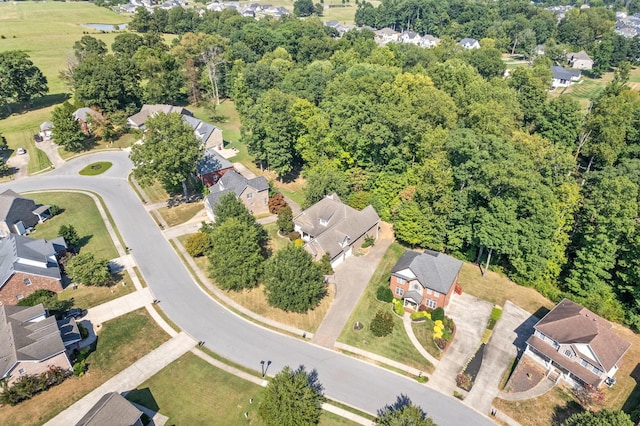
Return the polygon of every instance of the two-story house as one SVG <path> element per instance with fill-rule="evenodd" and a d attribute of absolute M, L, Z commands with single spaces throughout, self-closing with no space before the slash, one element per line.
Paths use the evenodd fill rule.
<path fill-rule="evenodd" d="M 578 384 L 591 386 L 595 388 L 599 387 L 604 383 L 611 386 L 615 381 L 615 375 L 618 370 L 623 356 L 632 345 L 612 332 L 612 324 L 589 310 L 565 298 L 534 326 L 534 333 L 526 342 L 525 355 L 547 368 L 547 376 L 555 380 L 562 379 L 572 385 Z"/>
<path fill-rule="evenodd" d="M 464 48 L 466 50 L 479 49 L 480 47 L 479 41 L 473 38 L 464 38 L 457 43 Z"/>
<path fill-rule="evenodd" d="M 202 160 L 199 161 L 197 167 L 197 174 L 204 186 L 209 187 L 216 184 L 218 181 L 226 172 L 234 170 L 233 164 L 217 152 L 215 148 L 209 148 L 205 150 Z"/>
<path fill-rule="evenodd" d="M 445 308 L 455 290 L 460 291 L 457 280 L 463 262 L 443 253 L 426 250 L 422 253 L 414 251 L 406 251 L 391 270 L 390 288 L 395 298 L 402 299 L 406 310 L 417 311 L 420 307 L 434 309 L 438 307 Z"/>
<path fill-rule="evenodd" d="M 228 193 L 234 193 L 237 198 L 242 201 L 246 208 L 254 215 L 268 213 L 269 185 L 265 178 L 261 176 L 251 179 L 247 179 L 235 170 L 231 170 L 223 174 L 216 184 L 209 188 L 210 194 L 204 199 L 205 210 L 209 218 L 215 222 L 215 207 L 219 199 L 224 195 Z"/>
<path fill-rule="evenodd" d="M 26 234 L 29 229 L 51 217 L 50 209 L 50 205 L 38 205 L 31 199 L 26 198 L 9 189 L 0 194 L 0 237 L 5 236 L 11 233 L 22 235 Z"/>
<path fill-rule="evenodd" d="M 567 53 L 567 57 L 570 67 L 574 69 L 587 70 L 592 70 L 594 62 L 592 58 L 583 50 L 579 52 L 575 52 Z"/>

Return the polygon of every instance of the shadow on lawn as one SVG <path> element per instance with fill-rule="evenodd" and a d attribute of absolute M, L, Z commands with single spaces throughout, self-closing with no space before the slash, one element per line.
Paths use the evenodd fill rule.
<path fill-rule="evenodd" d="M 135 389 L 127 393 L 125 397 L 131 402 L 136 403 L 156 412 L 160 412 L 160 408 L 151 391 L 148 387 L 141 389 Z"/>
<path fill-rule="evenodd" d="M 552 418 L 552 425 L 562 425 L 568 418 L 577 413 L 580 413 L 584 411 L 584 409 L 581 405 L 574 401 L 567 401 L 566 405 L 561 406 L 559 405 L 554 408 Z"/>
<path fill-rule="evenodd" d="M 640 409 L 640 363 L 638 363 L 633 370 L 630 375 L 634 379 L 636 383 L 632 391 L 625 402 L 622 407 L 622 411 L 629 414 L 634 414 L 634 411 Z M 633 421 L 638 421 L 637 417 L 636 419 Z"/>

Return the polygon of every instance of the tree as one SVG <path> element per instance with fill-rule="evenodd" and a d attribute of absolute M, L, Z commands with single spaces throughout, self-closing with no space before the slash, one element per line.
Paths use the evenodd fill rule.
<path fill-rule="evenodd" d="M 577 413 L 568 418 L 561 426 L 632 426 L 634 424 L 628 414 L 627 414 L 622 411 L 605 409 L 595 413 L 588 411 Z"/>
<path fill-rule="evenodd" d="M 84 35 L 81 39 L 75 42 L 73 47 L 74 49 L 74 53 L 78 61 L 81 62 L 89 56 L 93 55 L 102 56 L 108 52 L 106 44 L 101 40 L 100 40 L 88 35 Z"/>
<path fill-rule="evenodd" d="M 211 241 L 213 246 L 209 255 L 209 272 L 211 277 L 220 288 L 227 290 L 238 290 L 255 287 L 258 282 L 264 259 L 262 253 L 262 249 L 259 243 L 259 236 L 256 227 L 246 223 L 235 217 L 232 217 L 216 225 L 211 232 Z"/>
<path fill-rule="evenodd" d="M 85 136 L 81 129 L 80 124 L 73 116 L 75 109 L 69 102 L 66 101 L 61 105 L 56 106 L 53 111 L 52 116 L 53 127 L 52 132 L 52 137 L 58 145 L 63 147 L 67 152 L 78 152 L 84 149 L 84 144 Z"/>
<path fill-rule="evenodd" d="M 59 236 L 63 237 L 67 245 L 71 251 L 76 252 L 78 249 L 78 244 L 80 239 L 74 225 L 60 225 L 58 232 Z"/>
<path fill-rule="evenodd" d="M 185 244 L 185 248 L 189 254 L 194 257 L 198 257 L 206 254 L 212 248 L 210 237 L 207 233 L 202 232 L 198 232 L 198 233 L 191 235 L 187 240 Z"/>
<path fill-rule="evenodd" d="M 311 255 L 302 248 L 289 243 L 285 248 L 279 251 L 265 263 L 263 281 L 269 304 L 286 311 L 303 313 L 317 306 L 326 293 L 326 288 L 321 270 L 313 261 Z"/>
<path fill-rule="evenodd" d="M 315 370 L 307 372 L 302 365 L 295 371 L 286 365 L 269 383 L 263 393 L 263 397 L 257 412 L 267 426 L 280 426 L 284 425 L 293 426 L 313 425 L 319 423 L 322 410 L 321 406 L 325 399 L 323 395 L 323 388 L 319 381 Z"/>
<path fill-rule="evenodd" d="M 332 167 L 327 167 L 325 165 L 312 168 L 306 172 L 306 184 L 304 188 L 304 198 L 303 207 L 308 207 L 318 202 L 325 196 L 334 192 L 341 197 L 347 196 L 349 192 L 348 179 L 344 173 Z"/>
<path fill-rule="evenodd" d="M 35 306 L 42 303 L 46 309 L 48 309 L 52 314 L 61 313 L 72 307 L 74 303 L 73 300 L 59 300 L 56 293 L 52 291 L 43 289 L 39 289 L 30 295 L 20 300 L 17 304 L 19 306 Z"/>
<path fill-rule="evenodd" d="M 387 405 L 378 411 L 375 421 L 376 424 L 386 426 L 435 426 L 435 424 L 420 407 L 416 405 L 405 395 L 400 395 L 393 404 Z"/>
<path fill-rule="evenodd" d="M 10 113 L 9 103 L 28 103 L 32 98 L 43 96 L 48 92 L 47 80 L 39 68 L 35 66 L 26 52 L 17 50 L 0 52 L 0 89 L 0 105 L 5 105 Z"/>
<path fill-rule="evenodd" d="M 373 335 L 377 337 L 383 337 L 389 334 L 393 331 L 394 325 L 392 314 L 388 311 L 379 310 L 375 315 L 371 323 L 370 328 Z"/>
<path fill-rule="evenodd" d="M 180 114 L 174 113 L 167 114 L 159 113 L 148 119 L 146 123 L 147 132 L 141 144 L 137 144 L 132 147 L 131 158 L 134 165 L 134 176 L 142 182 L 150 182 L 156 179 L 168 190 L 172 190 L 181 184 L 184 195 L 188 195 L 186 180 L 195 172 L 196 166 L 202 155 L 201 143 L 194 134 L 193 130 L 190 125 L 185 122 Z"/>
<path fill-rule="evenodd" d="M 284 234 L 288 234 L 294 230 L 293 216 L 291 208 L 287 205 L 280 209 L 277 215 L 277 221 L 276 223 L 279 231 Z"/>
<path fill-rule="evenodd" d="M 294 3 L 294 15 L 298 17 L 306 17 L 312 15 L 315 11 L 314 5 L 312 0 L 295 0 Z"/>
<path fill-rule="evenodd" d="M 116 35 L 116 36 L 111 46 L 113 52 L 118 55 L 130 58 L 134 56 L 140 47 L 144 46 L 145 43 L 144 38 L 137 34 L 133 33 L 124 33 Z"/>
<path fill-rule="evenodd" d="M 109 262 L 107 259 L 95 258 L 92 253 L 84 252 L 75 256 L 69 261 L 65 267 L 65 270 L 68 276 L 75 282 L 90 286 L 99 286 L 106 285 L 110 279 Z"/>

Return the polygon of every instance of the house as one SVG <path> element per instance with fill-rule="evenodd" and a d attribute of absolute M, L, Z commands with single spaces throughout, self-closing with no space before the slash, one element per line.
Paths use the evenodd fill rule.
<path fill-rule="evenodd" d="M 535 48 L 535 55 L 540 56 L 546 55 L 545 54 L 545 46 L 542 44 L 537 44 Z"/>
<path fill-rule="evenodd" d="M 429 34 L 425 34 L 422 38 L 420 45 L 421 46 L 425 48 L 430 48 L 434 47 L 438 45 L 440 41 L 440 39 L 433 36 Z"/>
<path fill-rule="evenodd" d="M 377 42 L 381 44 L 385 44 L 389 42 L 394 42 L 398 41 L 399 33 L 394 30 L 387 27 L 382 29 L 375 31 L 375 37 Z"/>
<path fill-rule="evenodd" d="M 480 47 L 478 40 L 471 38 L 464 38 L 459 42 L 457 43 L 461 46 L 466 50 L 477 49 L 481 48 Z"/>
<path fill-rule="evenodd" d="M 40 125 L 40 136 L 45 140 L 50 140 L 52 135 L 52 130 L 54 126 L 52 122 L 46 121 Z"/>
<path fill-rule="evenodd" d="M 183 107 L 163 104 L 154 104 L 156 105 L 145 104 L 138 113 L 128 117 L 127 121 L 130 127 L 135 129 L 144 130 L 147 119 L 160 112 L 167 114 L 173 113 L 177 113 L 181 115 L 184 121 L 190 125 L 194 129 L 194 133 L 199 140 L 204 144 L 206 148 L 213 147 L 223 147 L 222 130 L 211 124 L 205 122 L 194 117 L 192 112 Z"/>
<path fill-rule="evenodd" d="M 567 87 L 579 80 L 581 76 L 581 71 L 569 70 L 564 68 L 560 66 L 551 66 L 552 76 L 552 89 L 559 87 Z"/>
<path fill-rule="evenodd" d="M 414 311 L 424 308 L 434 309 L 438 307 L 445 308 L 448 304 L 450 298 L 454 291 L 459 290 L 457 281 L 459 272 L 464 262 L 439 252 L 426 250 L 422 253 L 414 251 L 406 251 L 391 270 L 390 286 L 395 298 L 402 299 L 405 308 Z"/>
<path fill-rule="evenodd" d="M 231 170 L 224 173 L 217 183 L 209 188 L 210 193 L 204 200 L 205 210 L 209 218 L 213 221 L 215 221 L 214 209 L 219 199 L 224 195 L 231 192 L 235 194 L 236 198 L 240 199 L 252 215 L 268 213 L 269 186 L 265 178 L 261 176 L 251 179 L 247 179 L 235 170 Z"/>
<path fill-rule="evenodd" d="M 566 54 L 570 67 L 574 69 L 587 70 L 591 70 L 593 66 L 594 62 L 584 50 L 576 53 L 570 53 Z"/>
<path fill-rule="evenodd" d="M 352 254 L 354 248 L 360 248 L 366 237 L 378 238 L 378 232 L 380 219 L 371 205 L 359 211 L 343 203 L 335 193 L 325 197 L 318 202 L 302 212 L 294 218 L 294 230 L 300 233 L 302 239 L 305 243 L 304 248 L 318 261 L 326 254 L 330 256 L 331 265 L 335 267 Z"/>
<path fill-rule="evenodd" d="M 565 298 L 557 305 L 534 326 L 534 333 L 526 342 L 525 355 L 547 368 L 547 377 L 557 380 L 561 379 L 572 385 L 585 385 L 597 388 L 604 383 L 610 386 L 615 382 L 615 375 L 619 368 L 622 358 L 629 348 L 631 344 L 612 332 L 612 324 L 589 310 Z"/>
<path fill-rule="evenodd" d="M 75 426 L 142 426 L 142 412 L 117 392 L 111 392 L 102 396 L 96 403 L 79 421 Z"/>
<path fill-rule="evenodd" d="M 37 290 L 44 289 L 58 293 L 62 291 L 61 272 L 58 257 L 65 253 L 67 247 L 63 237 L 59 237 L 50 241 L 42 239 L 38 240 L 15 234 L 11 234 L 7 237 L 0 239 L 0 302 L 4 305 L 14 305 Z"/>
<path fill-rule="evenodd" d="M 416 45 L 420 45 L 422 41 L 422 37 L 418 34 L 412 31 L 403 31 L 399 36 L 399 41 L 402 43 L 412 44 Z"/>
<path fill-rule="evenodd" d="M 11 233 L 22 235 L 27 234 L 30 229 L 38 223 L 42 223 L 51 217 L 50 206 L 37 204 L 32 200 L 21 196 L 10 189 L 0 193 L 0 238 Z"/>
<path fill-rule="evenodd" d="M 206 149 L 202 160 L 199 161 L 197 167 L 197 174 L 205 187 L 210 187 L 216 184 L 221 177 L 227 172 L 233 170 L 233 164 L 218 153 L 214 147 Z"/>
<path fill-rule="evenodd" d="M 85 135 L 90 136 L 91 134 L 90 128 L 91 126 L 90 121 L 90 117 L 95 120 L 103 120 L 104 118 L 101 113 L 97 111 L 87 107 L 83 107 L 76 110 L 73 114 L 74 119 L 80 123 L 81 129 Z"/>
<path fill-rule="evenodd" d="M 40 374 L 45 372 L 52 366 L 59 367 L 66 370 L 71 370 L 71 365 L 68 355 L 77 345 L 81 339 L 78 327 L 73 318 L 63 321 L 56 321 L 56 317 L 48 316 L 43 304 L 30 307 L 12 306 L 0 306 L 0 379 L 7 379 L 10 385 L 24 375 Z"/>

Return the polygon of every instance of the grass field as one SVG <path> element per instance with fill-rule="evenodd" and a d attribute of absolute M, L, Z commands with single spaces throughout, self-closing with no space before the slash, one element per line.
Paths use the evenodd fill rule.
<path fill-rule="evenodd" d="M 126 270 L 114 276 L 115 284 L 111 286 L 90 286 L 80 285 L 74 290 L 71 286 L 66 288 L 62 293 L 58 294 L 58 298 L 62 300 L 73 300 L 74 306 L 86 309 L 96 306 L 125 295 L 135 291 L 134 283 Z M 125 283 L 124 287 L 121 283 Z"/>
<path fill-rule="evenodd" d="M 84 194 L 76 193 L 51 192 L 47 193 L 34 193 L 26 196 L 35 199 L 36 203 L 52 205 L 56 205 L 63 209 L 62 213 L 36 226 L 36 230 L 30 236 L 36 238 L 52 239 L 59 236 L 58 231 L 61 225 L 73 225 L 81 240 L 81 251 L 89 251 L 99 258 L 112 259 L 118 257 L 117 251 L 107 230 L 100 214 L 92 198 Z"/>
<path fill-rule="evenodd" d="M 170 195 L 163 187 L 158 181 L 154 181 L 151 185 L 140 185 L 140 187 L 146 195 L 146 199 L 151 203 L 156 203 L 163 202 L 167 201 L 170 197 Z"/>
<path fill-rule="evenodd" d="M 0 408 L 0 422 L 5 426 L 41 425 L 97 387 L 167 340 L 168 336 L 153 320 L 143 308 L 104 323 L 98 335 L 97 348 L 87 359 L 89 370 L 83 377 L 71 377 L 60 385 L 38 395 L 31 399 L 13 407 L 5 406 Z"/>
<path fill-rule="evenodd" d="M 435 358 L 440 359 L 443 353 L 436 345 L 433 339 L 433 330 L 434 322 L 428 319 L 427 320 L 418 322 L 412 322 L 412 327 L 414 334 L 420 343 L 428 353 L 435 357 Z"/>
<path fill-rule="evenodd" d="M 215 367 L 191 353 L 187 353 L 166 367 L 127 395 L 127 399 L 153 409 L 169 417 L 168 424 L 183 425 L 200 424 L 241 425 L 264 425 L 258 415 L 258 407 L 261 400 L 262 387 L 237 377 Z M 355 423 L 324 411 L 320 422 L 320 426 L 355 425 Z M 244 413 L 248 414 L 246 419 Z"/>
<path fill-rule="evenodd" d="M 376 289 L 381 286 L 388 286 L 389 272 L 404 252 L 405 248 L 394 242 L 389 248 L 382 259 L 341 334 L 338 341 L 377 354 L 413 367 L 430 374 L 434 367 L 418 352 L 410 341 L 404 330 L 402 319 L 393 314 L 394 326 L 392 333 L 384 337 L 376 337 L 370 332 L 369 325 L 376 312 L 380 310 L 390 310 L 391 304 L 378 301 L 376 297 Z M 364 323 L 364 329 L 357 331 L 353 330 L 353 324 L 357 321 Z"/>
<path fill-rule="evenodd" d="M 136 137 L 131 133 L 127 133 L 122 136 L 116 141 L 112 143 L 101 140 L 92 139 L 85 142 L 85 149 L 79 152 L 66 151 L 63 147 L 58 147 L 58 152 L 62 159 L 66 160 L 90 151 L 106 150 L 115 149 L 121 149 L 131 147 L 136 140 Z"/>
<path fill-rule="evenodd" d="M 79 174 L 85 176 L 94 176 L 99 175 L 111 168 L 112 164 L 111 162 L 97 162 L 89 165 L 79 171 Z"/>

